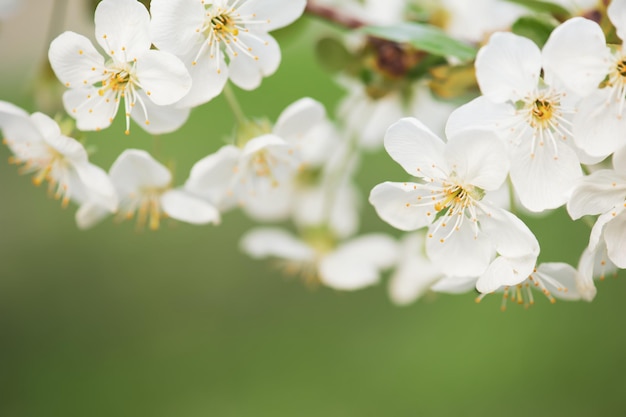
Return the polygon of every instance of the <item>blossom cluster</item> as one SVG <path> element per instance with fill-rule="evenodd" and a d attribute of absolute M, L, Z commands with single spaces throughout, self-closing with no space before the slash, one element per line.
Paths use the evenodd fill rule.
<path fill-rule="evenodd" d="M 65 31 L 51 42 L 48 52 L 49 65 L 65 88 L 63 106 L 72 123 L 60 122 L 38 111 L 31 114 L 13 104 L 0 101 L 0 131 L 22 173 L 31 173 L 36 186 L 46 181 L 51 194 L 65 205 L 77 203 L 76 225 L 86 230 L 111 215 L 120 220 L 137 217 L 137 228 L 158 229 L 164 217 L 196 225 L 219 224 L 225 212 L 239 208 L 258 223 L 292 222 L 292 228 L 264 225 L 249 231 L 241 239 L 241 250 L 255 259 L 276 258 L 285 273 L 340 290 L 354 290 L 377 284 L 389 270 L 389 295 L 396 304 L 408 304 L 428 291 L 458 293 L 476 290 L 479 300 L 494 291 L 525 305 L 535 303 L 530 289 L 538 289 L 550 299 L 593 300 L 596 290 L 593 280 L 626 265 L 626 57 L 620 42 L 626 35 L 626 0 L 615 0 L 599 11 L 595 2 L 557 5 L 568 15 L 540 42 L 509 31 L 528 11 L 522 4 L 488 0 L 471 3 L 449 0 L 435 6 L 398 1 L 347 2 L 291 0 L 151 0 L 149 9 L 136 0 L 101 0 L 94 13 L 96 46 L 84 35 Z M 304 9 L 352 28 L 371 27 L 389 38 L 354 29 L 334 48 L 344 54 L 346 64 L 333 63 L 336 81 L 348 90 L 333 119 L 321 103 L 308 96 L 288 105 L 275 121 L 248 118 L 234 101 L 229 83 L 251 91 L 276 71 L 282 58 L 278 42 L 268 33 L 291 24 L 304 14 Z M 84 143 L 71 137 L 74 129 L 95 133 L 110 126 L 121 110 L 127 136 L 137 126 L 152 134 L 173 133 L 185 124 L 192 109 L 209 101 L 225 93 L 238 122 L 231 143 L 195 162 L 183 184 L 174 185 L 172 171 L 143 149 L 125 149 L 107 172 L 90 162 Z M 523 219 L 565 206 L 572 220 L 598 216 L 590 232 L 589 243 L 576 267 L 560 262 L 540 262 L 540 243 Z M 359 234 L 363 195 L 355 180 L 362 154 L 382 149 L 409 174 L 398 182 L 383 182 L 370 189 L 368 202 L 389 227 L 387 232 Z M 432 39 L 445 39 L 435 47 L 393 38 L 417 15 L 440 27 Z M 589 18 L 595 12 L 605 13 L 614 33 Z M 448 12 L 445 22 L 435 21 L 442 7 Z M 490 9 L 493 19 L 480 15 Z M 475 60 L 463 54 L 474 50 Z"/>

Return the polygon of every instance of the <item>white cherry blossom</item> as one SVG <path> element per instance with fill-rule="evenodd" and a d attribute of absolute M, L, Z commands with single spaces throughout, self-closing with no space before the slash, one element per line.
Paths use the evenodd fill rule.
<path fill-rule="evenodd" d="M 82 130 L 98 130 L 108 127 L 112 122 L 121 104 L 126 118 L 126 133 L 129 134 L 131 117 L 147 131 L 156 134 L 171 132 L 181 126 L 188 117 L 189 109 L 170 107 L 186 95 L 191 86 L 191 78 L 183 63 L 173 54 L 152 49 L 149 34 L 150 15 L 142 4 L 134 0 L 102 0 L 95 10 L 95 29 L 97 42 L 105 52 L 105 56 L 98 52 L 89 39 L 73 32 L 64 32 L 51 43 L 48 54 L 51 66 L 59 79 L 69 89 L 62 98 L 67 112 L 76 119 L 78 128 Z"/>
<path fill-rule="evenodd" d="M 172 188 L 172 173 L 144 150 L 128 149 L 119 156 L 111 167 L 109 175 L 119 198 L 118 219 L 129 219 L 137 215 L 137 228 L 142 229 L 147 223 L 150 229 L 155 230 L 159 228 L 161 219 L 167 217 L 193 224 L 219 223 L 220 219 L 219 211 L 212 205 L 203 200 L 193 196 L 183 190 Z M 107 215 L 98 204 L 90 204 L 81 208 L 79 216 L 79 225 L 83 228 L 89 228 Z"/>
<path fill-rule="evenodd" d="M 0 127 L 4 137 L 3 141 L 15 155 L 9 159 L 11 163 L 22 165 L 20 172 L 24 174 L 33 173 L 33 183 L 38 186 L 47 180 L 49 194 L 61 200 L 64 207 L 72 200 L 80 204 L 90 201 L 96 201 L 107 211 L 115 211 L 118 203 L 116 193 L 107 175 L 102 169 L 88 161 L 88 155 L 83 145 L 74 139 L 64 135 L 56 122 L 42 113 L 34 113 L 30 115 L 20 108 L 9 103 L 0 101 Z"/>
<path fill-rule="evenodd" d="M 416 119 L 406 118 L 399 121 L 390 127 L 385 137 L 385 147 L 390 156 L 410 174 L 418 178 L 420 182 L 384 183 L 378 185 L 370 192 L 370 202 L 384 221 L 401 230 L 411 231 L 428 226 L 426 249 L 430 259 L 439 266 L 444 274 L 452 276 L 478 276 L 477 289 L 481 292 L 490 292 L 503 285 L 513 285 L 519 283 L 532 271 L 539 251 L 539 246 L 534 236 L 520 219 L 482 199 L 486 191 L 498 189 L 506 178 L 509 166 L 504 145 L 489 131 L 465 130 L 450 138 L 447 145 Z"/>
<path fill-rule="evenodd" d="M 491 36 L 489 43 L 479 51 L 476 61 L 476 76 L 483 95 L 453 112 L 447 126 L 447 133 L 451 134 L 469 126 L 479 126 L 493 130 L 509 145 L 511 162 L 511 180 L 522 204 L 529 210 L 537 212 L 558 207 L 565 203 L 575 182 L 582 174 L 579 162 L 599 162 L 576 149 L 572 135 L 572 119 L 577 110 L 576 106 L 580 97 L 590 94 L 604 78 L 594 71 L 606 65 L 607 50 L 602 33 L 594 22 L 581 18 L 573 18 L 553 31 L 542 51 L 530 40 L 510 33 L 498 32 Z"/>
<path fill-rule="evenodd" d="M 263 77 L 269 76 L 277 70 L 281 57 L 280 48 L 276 41 L 268 32 L 288 25 L 300 17 L 306 4 L 306 0 L 152 0 L 151 5 L 152 20 L 151 25 L 152 42 L 161 50 L 170 52 L 182 58 L 190 72 L 193 79 L 193 88 L 180 104 L 186 106 L 196 106 L 206 102 L 219 95 L 228 79 L 241 88 L 251 90 L 259 86 Z"/>
<path fill-rule="evenodd" d="M 338 290 L 355 290 L 376 284 L 380 279 L 381 272 L 394 264 L 398 253 L 397 244 L 391 237 L 381 234 L 367 234 L 338 244 L 330 235 L 321 231 L 314 232 L 300 239 L 281 229 L 275 228 L 257 228 L 249 232 L 242 238 L 240 246 L 244 252 L 256 259 L 273 258 L 280 260 L 286 273 L 300 275 L 309 282 L 320 282 L 325 285 Z"/>

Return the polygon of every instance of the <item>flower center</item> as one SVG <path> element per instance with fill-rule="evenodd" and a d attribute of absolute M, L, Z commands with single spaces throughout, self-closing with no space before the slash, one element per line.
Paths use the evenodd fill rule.
<path fill-rule="evenodd" d="M 428 235 L 430 239 L 441 230 L 449 228 L 449 232 L 439 239 L 442 244 L 456 231 L 460 230 L 467 217 L 473 224 L 476 237 L 478 234 L 478 224 L 476 207 L 476 202 L 481 200 L 484 196 L 484 190 L 472 185 L 462 185 L 456 182 L 450 183 L 444 182 L 441 188 L 437 187 L 432 190 L 432 195 L 431 199 L 434 203 L 434 210 L 437 211 L 434 222 L 435 226 Z"/>
<path fill-rule="evenodd" d="M 158 230 L 160 226 L 160 219 L 167 217 L 167 214 L 161 210 L 161 197 L 170 187 L 157 188 L 153 187 L 141 188 L 137 193 L 132 193 L 121 204 L 123 208 L 119 211 L 118 220 L 128 219 L 132 219 L 137 211 L 137 229 L 142 230 L 147 223 L 151 230 Z"/>
<path fill-rule="evenodd" d="M 574 109 L 565 108 L 561 103 L 566 93 L 560 93 L 550 88 L 538 91 L 517 103 L 517 113 L 519 116 L 520 129 L 519 136 L 513 141 L 518 143 L 527 131 L 527 127 L 532 128 L 531 152 L 531 157 L 534 157 L 535 151 L 537 146 L 543 147 L 547 141 L 552 146 L 555 160 L 558 159 L 558 146 L 557 142 L 572 137 L 571 129 L 572 123 L 565 115 L 576 113 Z"/>
<path fill-rule="evenodd" d="M 617 118 L 621 120 L 626 99 L 626 57 L 620 50 L 614 56 L 615 62 L 614 60 L 613 68 L 609 74 L 607 79 L 600 85 L 603 87 L 607 87 L 611 89 L 609 100 L 609 104 L 612 103 L 618 104 L 617 113 Z"/>
<path fill-rule="evenodd" d="M 69 176 L 69 164 L 63 155 L 55 149 L 46 145 L 45 153 L 28 157 L 24 152 L 29 152 L 26 148 L 23 153 L 22 157 L 9 157 L 9 164 L 22 165 L 18 172 L 22 174 L 34 173 L 32 181 L 35 186 L 40 186 L 44 181 L 48 182 L 48 194 L 58 200 L 62 199 L 62 207 L 67 207 L 70 201 Z"/>

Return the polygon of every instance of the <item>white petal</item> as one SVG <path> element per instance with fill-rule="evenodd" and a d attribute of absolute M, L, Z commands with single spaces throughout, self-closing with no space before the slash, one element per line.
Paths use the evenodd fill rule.
<path fill-rule="evenodd" d="M 390 298 L 395 304 L 402 305 L 406 305 L 414 301 L 423 295 L 430 287 L 435 282 L 441 277 L 441 273 L 440 269 L 428 259 L 423 251 L 425 237 L 423 233 L 413 233 L 408 235 L 403 239 L 402 246 L 402 251 L 399 257 L 399 264 L 390 278 L 388 290 Z"/>
<path fill-rule="evenodd" d="M 91 131 L 103 129 L 109 127 L 115 117 L 118 107 L 113 94 L 109 89 L 103 96 L 99 96 L 97 87 L 89 87 L 91 88 L 71 89 L 66 91 L 63 95 L 63 101 L 65 109 L 70 116 L 76 119 L 77 129 L 85 131 Z"/>
<path fill-rule="evenodd" d="M 607 13 L 609 18 L 615 27 L 618 35 L 622 40 L 626 39 L 626 2 L 619 0 L 613 0 L 607 9 Z"/>
<path fill-rule="evenodd" d="M 391 157 L 403 167 L 410 175 L 418 177 L 441 178 L 446 174 L 448 169 L 443 155 L 445 146 L 444 142 L 430 131 L 425 125 L 416 119 L 412 118 L 404 118 L 390 126 L 385 136 L 384 141 L 385 148 Z"/>
<path fill-rule="evenodd" d="M 432 291 L 445 293 L 456 294 L 465 293 L 471 290 L 475 289 L 477 277 L 444 277 L 432 285 L 431 288 Z"/>
<path fill-rule="evenodd" d="M 220 213 L 214 206 L 207 202 L 191 195 L 181 190 L 174 189 L 166 192 L 162 195 L 160 200 L 163 209 L 168 216 L 174 219 L 196 225 L 211 223 L 216 224 L 220 223 Z"/>
<path fill-rule="evenodd" d="M 416 230 L 431 223 L 436 214 L 433 205 L 418 205 L 422 201 L 426 202 L 430 199 L 431 191 L 427 189 L 421 184 L 385 182 L 377 185 L 372 189 L 369 197 L 369 201 L 374 207 L 380 218 L 394 227 L 401 230 L 408 231 Z"/>
<path fill-rule="evenodd" d="M 190 90 L 192 81 L 190 76 L 182 61 L 175 56 L 166 52 L 153 50 L 150 50 L 143 53 L 137 58 L 136 67 L 136 76 L 143 89 L 151 100 L 158 105 L 167 105 L 175 103 L 187 94 Z"/>
<path fill-rule="evenodd" d="M 507 177 L 509 168 L 509 161 L 506 148 L 502 141 L 492 132 L 488 130 L 465 129 L 449 139 L 445 152 L 447 164 L 457 177 L 469 184 L 479 187 L 484 190 L 494 190 L 500 187 Z"/>
<path fill-rule="evenodd" d="M 237 56 L 231 56 L 229 67 L 229 76 L 232 82 L 242 89 L 249 90 L 255 89 L 260 85 L 262 78 L 270 75 L 274 73 L 278 67 L 281 59 L 281 53 L 278 45 L 274 38 L 269 35 L 263 34 L 258 34 L 254 35 L 240 32 L 238 46 L 246 50 L 237 50 Z"/>
<path fill-rule="evenodd" d="M 233 183 L 232 183 L 240 153 L 239 149 L 232 145 L 226 145 L 218 150 L 217 152 L 206 157 L 197 162 L 192 168 L 189 177 L 184 186 L 185 190 L 208 201 L 217 206 L 221 207 L 225 198 L 227 198 L 227 193 L 232 190 Z"/>
<path fill-rule="evenodd" d="M 604 231 L 604 236 L 607 248 L 609 259 L 619 268 L 626 269 L 626 212 L 622 210 L 610 223 L 605 226 Z"/>
<path fill-rule="evenodd" d="M 292 211 L 295 193 L 290 183 L 275 186 L 263 187 L 256 187 L 252 190 L 247 192 L 243 191 L 238 194 L 242 208 L 250 217 L 256 220 L 266 222 L 287 220 Z"/>
<path fill-rule="evenodd" d="M 104 170 L 97 166 L 89 163 L 73 165 L 81 181 L 84 185 L 87 195 L 87 200 L 111 212 L 117 210 L 118 204 L 118 199 L 116 191 L 109 177 Z"/>
<path fill-rule="evenodd" d="M 602 244 L 604 236 L 604 230 L 605 226 L 613 220 L 618 214 L 618 210 L 612 210 L 599 216 L 594 224 L 590 233 L 588 248 L 593 251 L 597 250 L 598 246 Z"/>
<path fill-rule="evenodd" d="M 261 30 L 268 32 L 289 25 L 297 19 L 303 14 L 306 4 L 306 0 L 249 0 L 242 4 L 237 10 L 242 16 L 246 16 L 250 14 L 254 15 L 253 19 L 260 22 L 264 21 L 267 23 L 250 25 L 251 28 Z"/>
<path fill-rule="evenodd" d="M 582 171 L 575 151 L 567 145 L 561 142 L 559 138 L 555 139 L 557 152 L 553 149 L 553 145 L 547 138 L 543 146 L 539 140 L 532 155 L 524 142 L 514 150 L 510 172 L 511 179 L 522 204 L 530 211 L 538 212 L 559 207 L 567 202 L 572 189 L 578 178 L 582 177 Z"/>
<path fill-rule="evenodd" d="M 284 139 L 289 142 L 294 142 L 300 139 L 311 129 L 316 125 L 322 122 L 325 116 L 325 110 L 323 105 L 317 101 L 310 98 L 303 98 L 290 105 L 282 112 L 272 130 L 274 134 Z"/>
<path fill-rule="evenodd" d="M 45 137 L 44 140 L 49 146 L 65 157 L 65 159 L 75 164 L 87 163 L 88 155 L 83 145 L 79 142 L 72 138 L 61 135 L 53 136 Z"/>
<path fill-rule="evenodd" d="M 341 290 L 355 290 L 377 283 L 380 277 L 380 271 L 389 267 L 395 262 L 398 251 L 397 243 L 388 236 L 380 234 L 373 234 L 363 236 L 348 242 L 326 256 L 320 261 L 319 272 L 322 283 L 333 288 Z"/>
<path fill-rule="evenodd" d="M 103 80 L 104 60 L 103 56 L 97 51 L 88 38 L 73 32 L 64 32 L 52 41 L 49 48 L 48 55 L 51 66 L 57 77 L 66 87 L 73 88 L 81 88 L 92 85 Z"/>
<path fill-rule="evenodd" d="M 519 258 L 508 258 L 501 255 L 491 263 L 485 273 L 480 276 L 476 283 L 476 289 L 481 293 L 491 293 L 503 286 L 512 286 L 518 284 L 527 279 L 533 270 L 536 262 L 536 256 L 530 256 Z"/>
<path fill-rule="evenodd" d="M 537 271 L 532 275 L 539 275 L 542 280 L 542 282 L 554 297 L 565 300 L 579 300 L 581 296 L 578 291 L 577 284 L 579 279 L 577 270 L 571 266 L 567 264 L 559 262 L 553 263 L 543 263 L 538 266 Z M 561 285 L 555 286 L 556 282 Z"/>
<path fill-rule="evenodd" d="M 485 233 L 480 233 L 476 235 L 473 227 L 467 220 L 460 229 L 450 233 L 453 225 L 449 224 L 445 227 L 441 227 L 435 232 L 431 225 L 426 243 L 426 247 L 429 258 L 441 269 L 443 274 L 454 276 L 478 276 L 486 270 L 494 253 L 494 246 Z"/>
<path fill-rule="evenodd" d="M 45 140 L 54 140 L 60 136 L 61 136 L 61 130 L 57 122 L 48 116 L 44 114 L 39 112 L 34 112 L 30 117 L 31 121 Z M 85 153 L 85 160 L 86 158 L 86 151 Z"/>
<path fill-rule="evenodd" d="M 161 106 L 153 103 L 142 90 L 136 93 L 142 101 L 146 111 L 138 104 L 134 107 L 131 113 L 131 118 L 145 130 L 152 134 L 163 134 L 172 132 L 178 130 L 188 119 L 191 109 L 189 108 L 181 108 L 176 105 Z M 146 120 L 146 113 L 148 117 Z"/>
<path fill-rule="evenodd" d="M 210 58 L 208 54 L 202 54 L 197 60 L 195 65 L 189 64 L 187 68 L 192 80 L 192 86 L 187 95 L 178 102 L 176 106 L 185 107 L 194 107 L 205 103 L 213 99 L 221 93 L 228 79 L 229 72 L 222 54 L 218 57 Z M 189 61 L 193 60 L 196 57 L 192 57 Z"/>
<path fill-rule="evenodd" d="M 492 35 L 488 44 L 479 50 L 475 63 L 477 80 L 482 93 L 490 99 L 497 102 L 503 102 L 509 100 L 516 101 L 523 98 L 526 94 L 534 90 L 537 86 L 541 69 L 541 53 L 538 47 L 529 39 L 509 33 L 499 32 Z"/>
<path fill-rule="evenodd" d="M 602 30 L 598 24 L 590 20 L 580 17 L 574 17 L 557 27 L 551 34 L 542 51 L 544 74 L 545 81 L 550 85 L 554 83 L 553 77 L 557 77 L 570 90 L 581 96 L 586 96 L 597 90 L 599 84 L 606 77 L 608 70 L 610 53 Z"/>
<path fill-rule="evenodd" d="M 595 298 L 597 291 L 593 280 L 594 270 L 594 260 L 596 252 L 586 248 L 583 252 L 579 261 L 576 285 L 577 291 L 583 300 L 590 302 Z"/>
<path fill-rule="evenodd" d="M 256 228 L 246 233 L 240 241 L 241 250 L 253 258 L 260 258 L 275 257 L 288 260 L 301 261 L 313 261 L 315 254 L 311 248 L 303 242 L 284 230 L 276 228 Z"/>
<path fill-rule="evenodd" d="M 595 215 L 607 212 L 614 206 L 624 201 L 626 194 L 626 177 L 619 175 L 614 170 L 599 170 L 586 177 L 582 178 L 574 189 L 570 198 L 567 204 L 567 210 L 571 217 L 575 220 L 585 215 Z"/>
<path fill-rule="evenodd" d="M 150 49 L 149 25 L 150 17 L 145 7 L 139 1 L 121 0 L 103 0 L 97 6 L 95 12 L 95 26 L 96 40 L 106 52 L 116 60 L 123 62 L 131 62 L 140 54 Z"/>
<path fill-rule="evenodd" d="M 539 245 L 534 235 L 524 222 L 510 212 L 483 203 L 481 208 L 487 212 L 487 216 L 481 216 L 479 220 L 482 232 L 487 235 L 498 253 L 509 258 L 522 258 L 528 256 L 534 256 L 536 260 L 539 253 Z"/>
<path fill-rule="evenodd" d="M 124 195 L 138 191 L 142 188 L 163 188 L 169 186 L 172 178 L 169 170 L 164 166 L 158 162 L 149 154 L 146 151 L 134 149 L 127 149 L 119 156 L 113 164 L 110 170 L 110 177 L 120 194 Z"/>
<path fill-rule="evenodd" d="M 172 53 L 178 56 L 185 56 L 194 45 L 198 49 L 198 43 L 203 41 L 204 37 L 195 30 L 203 26 L 205 15 L 205 10 L 202 3 L 194 0 L 152 0 L 150 4 L 150 11 L 152 18 L 150 24 L 150 32 L 152 41 L 158 49 Z M 197 49 L 193 54 L 197 54 Z"/>
<path fill-rule="evenodd" d="M 88 202 L 81 205 L 77 211 L 75 215 L 75 220 L 79 228 L 83 230 L 87 229 L 92 227 L 101 221 L 106 217 L 112 213 L 104 207 L 97 203 L 92 202 Z"/>
<path fill-rule="evenodd" d="M 626 144 L 623 136 L 615 133 L 626 130 L 626 119 L 619 114 L 619 103 L 615 102 L 610 96 L 610 88 L 605 88 L 590 96 L 582 100 L 579 104 L 579 109 L 574 118 L 573 130 L 574 138 L 576 145 L 589 155 L 594 156 L 604 157 L 609 155 Z"/>
<path fill-rule="evenodd" d="M 253 156 L 257 152 L 270 147 L 288 147 L 287 142 L 283 139 L 275 135 L 271 134 L 267 134 L 254 138 L 247 142 L 242 151 L 241 156 L 247 158 Z"/>
<path fill-rule="evenodd" d="M 446 134 L 449 139 L 465 128 L 481 128 L 495 131 L 502 138 L 517 137 L 515 125 L 518 125 L 514 106 L 509 103 L 502 103 L 494 102 L 485 96 L 481 96 L 466 104 L 462 105 L 451 113 L 446 125 Z"/>

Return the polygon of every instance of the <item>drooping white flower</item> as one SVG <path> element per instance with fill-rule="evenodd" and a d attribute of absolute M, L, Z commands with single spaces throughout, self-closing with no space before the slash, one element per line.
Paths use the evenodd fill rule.
<path fill-rule="evenodd" d="M 151 5 L 152 20 L 151 25 L 152 41 L 159 49 L 170 52 L 182 58 L 190 72 L 193 79 L 193 88 L 181 103 L 185 106 L 195 106 L 209 101 L 220 93 L 228 79 L 243 89 L 251 90 L 259 86 L 263 77 L 273 74 L 278 67 L 281 57 L 280 48 L 275 40 L 268 32 L 288 25 L 300 17 L 306 4 L 306 0 L 216 0 L 212 1 L 188 0 L 152 0 Z"/>
<path fill-rule="evenodd" d="M 292 274 L 299 274 L 309 281 L 318 282 L 337 290 L 355 290 L 376 284 L 379 280 L 382 271 L 390 267 L 395 263 L 397 254 L 397 244 L 391 237 L 381 234 L 368 234 L 339 244 L 327 233 L 315 231 L 302 240 L 281 229 L 273 228 L 257 228 L 249 232 L 242 238 L 241 247 L 244 252 L 256 259 L 273 258 L 283 261 L 285 272 Z"/>
<path fill-rule="evenodd" d="M 529 274 L 527 278 L 514 286 L 503 286 L 496 291 L 503 293 L 501 308 L 504 312 L 508 301 L 529 307 L 535 304 L 533 293 L 533 289 L 539 291 L 552 303 L 556 303 L 556 299 L 569 300 L 569 301 L 578 300 L 582 298 L 581 294 L 578 289 L 578 283 L 580 279 L 578 271 L 570 265 L 558 262 L 560 263 L 542 263 Z M 480 302 L 487 294 L 482 294 L 476 298 L 476 302 Z"/>
<path fill-rule="evenodd" d="M 626 145 L 626 141 L 621 133 L 626 129 L 626 52 L 622 45 L 611 45 L 611 53 L 604 67 L 594 68 L 593 77 L 601 77 L 602 82 L 593 94 L 581 102 L 580 109 L 575 120 L 574 132 L 577 145 L 588 154 L 602 158 L 607 156 Z M 607 15 L 616 28 L 617 34 L 620 39 L 626 39 L 626 1 L 612 1 L 607 9 Z"/>
<path fill-rule="evenodd" d="M 320 139 L 319 134 L 324 135 L 326 131 L 316 129 L 326 121 L 324 107 L 318 102 L 309 98 L 303 98 L 288 106 L 282 113 L 273 127 L 268 123 L 252 123 L 250 129 L 252 137 L 244 137 L 239 146 L 227 145 L 214 154 L 203 159 L 195 165 L 185 186 L 186 190 L 218 205 L 223 211 L 239 204 L 252 218 L 264 220 L 284 219 L 290 215 L 293 204 L 294 180 L 310 159 L 317 159 L 317 152 L 310 152 L 309 143 Z"/>
<path fill-rule="evenodd" d="M 120 219 L 129 219 L 137 214 L 137 226 L 141 230 L 147 223 L 152 230 L 158 230 L 162 218 L 167 217 L 193 224 L 219 223 L 220 219 L 219 211 L 212 205 L 182 190 L 172 188 L 172 176 L 169 170 L 144 151 L 135 149 L 127 149 L 119 156 L 111 167 L 109 175 L 119 198 L 119 206 L 118 215 Z M 79 215 L 79 226 L 85 228 L 90 227 L 107 215 L 98 204 L 90 204 L 81 208 Z"/>
<path fill-rule="evenodd" d="M 481 292 L 490 292 L 503 285 L 514 285 L 522 281 L 533 269 L 540 249 L 534 236 L 521 220 L 510 213 L 482 200 L 486 191 L 498 189 L 506 177 L 509 165 L 504 146 L 490 131 L 466 130 L 458 133 L 445 143 L 416 119 L 408 118 L 399 121 L 390 127 L 385 137 L 385 147 L 390 156 L 410 174 L 421 179 L 420 183 L 398 183 L 388 182 L 377 185 L 371 192 L 369 199 L 382 219 L 398 229 L 409 231 L 429 226 L 426 248 L 429 258 L 440 267 L 444 274 L 452 276 L 478 276 L 477 289 Z"/>
<path fill-rule="evenodd" d="M 28 114 L 22 109 L 7 102 L 0 101 L 0 127 L 4 136 L 3 142 L 10 148 L 14 155 L 10 160 L 13 163 L 22 165 L 20 172 L 25 173 L 33 173 L 33 183 L 38 186 L 47 180 L 49 193 L 57 199 L 62 199 L 62 206 L 67 206 L 71 199 L 81 205 L 87 201 L 96 201 L 107 211 L 115 210 L 118 203 L 116 193 L 107 175 L 102 169 L 88 161 L 88 155 L 83 145 L 74 139 L 62 134 L 60 127 L 54 120 L 41 113 Z"/>
<path fill-rule="evenodd" d="M 620 268 L 626 268 L 626 148 L 622 148 L 613 154 L 613 170 L 605 169 L 596 171 L 582 179 L 574 189 L 567 206 L 570 216 L 575 220 L 585 215 L 600 215 L 597 220 L 592 230 L 588 249 L 592 252 L 596 252 L 596 247 L 601 241 L 605 242 L 609 259 Z"/>
<path fill-rule="evenodd" d="M 155 134 L 171 132 L 181 126 L 189 115 L 189 109 L 170 107 L 186 95 L 191 86 L 191 79 L 183 63 L 173 54 L 151 49 L 151 41 L 149 37 L 149 13 L 142 4 L 134 0 L 102 0 L 95 10 L 95 28 L 97 42 L 105 52 L 105 56 L 101 55 L 87 38 L 73 32 L 64 32 L 51 43 L 48 55 L 52 67 L 59 80 L 69 88 L 62 98 L 67 112 L 76 119 L 78 128 L 82 130 L 98 130 L 109 127 L 122 104 L 126 120 L 126 133 L 129 133 L 131 117 L 147 131 Z"/>
<path fill-rule="evenodd" d="M 585 162 L 598 162 L 575 148 L 572 133 L 572 119 L 577 110 L 576 105 L 580 97 L 590 94 L 602 80 L 602 76 L 593 71 L 606 65 L 607 51 L 601 30 L 594 22 L 581 18 L 573 18 L 554 30 L 542 51 L 530 40 L 510 33 L 496 33 L 490 39 L 488 44 L 479 51 L 476 61 L 476 76 L 483 95 L 453 112 L 447 126 L 448 135 L 469 126 L 479 126 L 494 130 L 505 142 L 510 143 L 511 179 L 522 204 L 528 209 L 535 212 L 558 207 L 565 203 L 576 180 L 581 177 L 580 158 Z"/>

